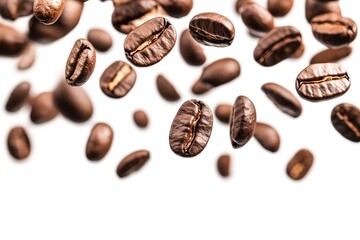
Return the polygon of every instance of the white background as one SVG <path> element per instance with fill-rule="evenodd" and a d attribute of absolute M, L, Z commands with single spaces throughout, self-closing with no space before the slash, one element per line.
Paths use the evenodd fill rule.
<path fill-rule="evenodd" d="M 194 15 L 201 12 L 213 11 L 227 16 L 235 25 L 236 35 L 233 44 L 226 48 L 204 47 L 207 57 L 205 65 L 224 57 L 234 57 L 241 63 L 241 75 L 235 80 L 200 96 L 193 95 L 190 90 L 193 83 L 200 75 L 203 67 L 190 67 L 180 57 L 178 41 L 170 53 L 159 63 L 149 68 L 136 68 L 138 77 L 135 86 L 125 98 L 116 100 L 106 97 L 99 88 L 99 78 L 105 68 L 116 60 L 125 60 L 123 48 L 124 35 L 114 30 L 111 24 L 112 3 L 90 0 L 85 5 L 81 20 L 77 28 L 64 38 L 52 44 L 37 46 L 37 60 L 31 69 L 19 72 L 16 67 L 18 59 L 0 58 L 0 100 L 1 106 L 0 149 L 0 240 L 38 239 L 43 240 L 85 239 L 89 240 L 142 239 L 279 239 L 360 239 L 360 173 L 359 145 L 344 138 L 333 128 L 330 119 L 331 110 L 339 103 L 348 102 L 360 106 L 359 38 L 352 43 L 353 52 L 349 58 L 339 61 L 347 70 L 352 81 L 349 91 L 341 97 L 324 102 L 312 103 L 302 99 L 303 111 L 299 118 L 292 118 L 278 110 L 260 89 L 263 83 L 272 81 L 283 85 L 297 96 L 294 85 L 297 74 L 308 65 L 311 57 L 325 47 L 316 41 L 305 18 L 305 0 L 296 0 L 292 10 L 286 17 L 274 19 L 277 26 L 292 25 L 300 29 L 306 49 L 301 59 L 284 61 L 272 67 L 262 67 L 254 61 L 252 53 L 258 40 L 249 35 L 240 17 L 234 10 L 235 0 L 194 0 L 194 6 L 189 15 L 180 19 L 168 18 L 177 30 L 179 36 Z M 96 68 L 91 78 L 83 87 L 90 95 L 94 105 L 94 116 L 85 124 L 74 124 L 59 115 L 54 121 L 41 125 L 33 125 L 29 118 L 29 108 L 24 108 L 16 113 L 7 113 L 4 109 L 9 94 L 20 81 L 27 80 L 32 84 L 32 95 L 52 90 L 63 76 L 67 57 L 76 39 L 84 36 L 91 27 L 100 27 L 108 30 L 115 43 L 109 52 L 97 54 Z M 266 122 L 277 129 L 281 137 L 281 146 L 276 154 L 263 149 L 255 139 L 251 139 L 243 148 L 233 150 L 229 138 L 229 127 L 214 118 L 213 132 L 206 149 L 195 158 L 181 158 L 172 152 L 167 141 L 171 123 L 180 105 L 188 99 L 197 98 L 204 101 L 214 110 L 218 103 L 232 103 L 238 95 L 247 95 L 256 105 L 258 121 Z M 89 162 L 85 156 L 85 146 L 91 129 L 99 120 L 110 124 L 114 130 L 114 141 L 111 149 L 105 158 L 99 162 Z M 7 132 L 15 125 L 25 126 L 33 143 L 30 158 L 20 162 L 15 160 L 9 155 L 6 145 Z M 309 148 L 315 156 L 313 167 L 305 178 L 297 182 L 289 179 L 285 172 L 287 161 L 301 148 Z M 142 148 L 151 151 L 151 159 L 142 169 L 125 179 L 118 178 L 115 171 L 120 160 L 129 153 Z M 162 99 L 156 89 L 155 80 L 158 73 L 164 74 L 177 87 L 182 99 L 172 104 Z M 221 177 L 216 170 L 217 156 L 226 152 L 232 156 L 231 177 L 227 179 Z M 141 107 L 149 114 L 150 124 L 146 130 L 138 129 L 132 119 L 132 113 Z M 360 24 L 356 1 L 341 0 L 343 16 L 350 17 Z M 12 23 L 25 32 L 27 26 L 28 17 Z M 257 2 L 266 7 L 266 0 Z"/>

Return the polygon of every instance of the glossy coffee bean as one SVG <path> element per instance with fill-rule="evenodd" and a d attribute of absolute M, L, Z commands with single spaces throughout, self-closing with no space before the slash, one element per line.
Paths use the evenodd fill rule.
<path fill-rule="evenodd" d="M 0 23 L 0 56 L 16 56 L 22 53 L 26 47 L 28 43 L 28 39 L 26 35 L 25 34 L 10 26 L 2 23 Z"/>
<path fill-rule="evenodd" d="M 108 67 L 104 71 L 100 78 L 100 87 L 103 93 L 109 97 L 114 98 L 119 98 L 123 97 L 128 94 L 133 87 L 136 81 L 137 76 L 135 71 L 130 65 L 125 62 L 121 61 L 116 61 Z"/>
<path fill-rule="evenodd" d="M 224 154 L 220 156 L 219 157 L 217 161 L 217 167 L 219 174 L 223 177 L 229 177 L 230 175 L 231 158 L 229 154 Z"/>
<path fill-rule="evenodd" d="M 97 161 L 103 159 L 106 155 L 110 149 L 112 144 L 113 138 L 113 131 L 111 127 L 107 124 L 102 122 L 99 122 L 94 125 L 92 129 L 86 145 L 85 151 L 87 159 L 91 160 L 92 161 Z"/>
<path fill-rule="evenodd" d="M 26 158 L 30 155 L 31 149 L 31 145 L 30 140 L 26 131 L 24 127 L 18 126 L 17 126 L 12 128 L 8 134 L 7 140 L 7 144 L 9 152 L 12 156 L 13 157 L 18 160 L 22 160 Z"/>
<path fill-rule="evenodd" d="M 56 106 L 55 105 L 53 98 L 53 93 L 51 92 L 44 92 L 39 94 L 31 100 L 31 104 L 32 108 L 30 114 L 30 118 L 33 123 L 37 124 L 41 124 L 49 121 L 55 118 L 58 114 L 58 110 Z"/>
<path fill-rule="evenodd" d="M 36 18 L 42 23 L 46 25 L 48 25 L 52 24 L 58 20 L 58 19 L 61 15 L 64 9 L 65 4 L 65 0 L 34 0 L 33 7 L 33 13 Z"/>
<path fill-rule="evenodd" d="M 314 157 L 312 153 L 307 149 L 302 149 L 297 152 L 296 153 L 288 163 L 286 170 L 287 175 L 292 179 L 295 180 L 301 180 L 307 174 L 311 167 L 313 163 Z"/>
<path fill-rule="evenodd" d="M 145 111 L 141 110 L 136 110 L 133 114 L 133 119 L 136 125 L 140 128 L 145 128 L 147 127 L 149 123 L 149 119 Z"/>
<path fill-rule="evenodd" d="M 338 0 L 332 1 L 311 0 L 305 0 L 305 15 L 308 22 L 310 23 L 312 19 L 313 18 L 319 15 L 326 13 L 336 13 L 341 15 L 341 9 Z"/>
<path fill-rule="evenodd" d="M 224 16 L 217 13 L 211 12 L 206 12 L 195 15 L 190 21 L 189 26 L 190 33 L 195 40 L 204 45 L 208 46 L 223 47 L 227 47 L 231 45 L 234 39 L 235 35 L 235 29 L 233 23 L 229 19 Z"/>
<path fill-rule="evenodd" d="M 30 68 L 34 63 L 36 59 L 36 51 L 35 44 L 31 43 L 28 43 L 26 47 L 22 53 L 20 57 L 18 62 L 17 67 L 20 70 L 25 70 Z"/>
<path fill-rule="evenodd" d="M 126 177 L 142 168 L 145 164 L 150 158 L 150 152 L 146 150 L 139 150 L 131 153 L 121 160 L 118 166 L 116 171 L 117 175 L 121 178 Z"/>
<path fill-rule="evenodd" d="M 11 20 L 15 20 L 20 17 L 28 16 L 32 14 L 33 14 L 33 0 L 1 0 L 0 3 L 0 15 L 5 19 Z"/>
<path fill-rule="evenodd" d="M 97 51 L 101 52 L 105 52 L 109 50 L 112 46 L 113 45 L 113 41 L 111 36 L 106 30 L 98 28 L 93 28 L 89 30 L 87 34 L 87 39 L 93 46 Z"/>
<path fill-rule="evenodd" d="M 310 101 L 319 101 L 331 99 L 342 95 L 348 91 L 351 82 L 346 70 L 340 65 L 336 63 L 320 63 L 318 64 L 312 64 L 307 67 L 298 74 L 296 81 L 296 89 L 299 95 L 303 98 Z"/>
<path fill-rule="evenodd" d="M 176 101 L 180 100 L 180 96 L 178 92 L 175 88 L 173 84 L 166 78 L 163 75 L 159 74 L 156 79 L 156 84 L 159 94 L 166 100 L 171 102 Z"/>
<path fill-rule="evenodd" d="M 196 80 L 198 81 L 195 81 L 191 89 L 191 90 L 193 93 L 198 95 L 203 94 L 207 92 L 212 89 L 212 86 L 209 84 L 201 82 L 203 81 Z"/>
<path fill-rule="evenodd" d="M 293 6 L 294 0 L 268 0 L 267 3 L 267 7 L 269 12 L 275 17 L 282 17 L 288 14 L 292 8 Z"/>
<path fill-rule="evenodd" d="M 319 52 L 312 57 L 310 61 L 310 64 L 320 63 L 324 63 L 335 62 L 339 61 L 345 58 L 351 54 L 352 50 L 353 49 L 349 46 L 345 46 L 343 47 L 332 49 L 326 49 L 320 52 Z"/>
<path fill-rule="evenodd" d="M 230 138 L 233 148 L 238 148 L 242 147 L 250 140 L 253 135 L 255 130 L 256 118 L 256 111 L 255 107 L 253 103 L 250 99 L 245 96 L 238 96 L 235 101 L 233 105 L 232 112 L 230 118 Z"/>
<path fill-rule="evenodd" d="M 5 109 L 9 112 L 15 112 L 21 109 L 22 107 L 28 100 L 31 87 L 30 83 L 26 81 L 24 81 L 16 85 L 16 86 L 10 94 L 6 104 Z"/>
<path fill-rule="evenodd" d="M 172 122 L 169 135 L 169 144 L 172 151 L 176 154 L 182 157 L 193 157 L 197 155 L 203 151 L 207 144 L 211 135 L 213 123 L 213 117 L 212 112 L 208 105 L 202 101 L 193 99 L 187 101 L 182 104 Z"/>
<path fill-rule="evenodd" d="M 188 29 L 185 29 L 182 33 L 180 37 L 180 51 L 181 55 L 187 64 L 195 66 L 199 66 L 205 63 L 206 59 L 206 57 L 204 51 L 202 47 L 191 35 Z"/>
<path fill-rule="evenodd" d="M 229 123 L 232 109 L 232 105 L 230 104 L 218 104 L 215 109 L 214 113 L 217 118 L 217 119 L 223 123 L 227 124 Z"/>
<path fill-rule="evenodd" d="M 360 142 L 360 109 L 355 106 L 355 105 L 348 103 L 341 103 L 334 107 L 331 113 L 331 120 L 332 124 L 337 131 L 345 138 L 351 141 L 356 142 Z"/>
<path fill-rule="evenodd" d="M 169 16 L 177 18 L 181 18 L 189 14 L 193 6 L 193 0 L 156 0 L 164 9 Z"/>
<path fill-rule="evenodd" d="M 253 2 L 253 0 L 237 0 L 235 4 L 235 11 L 240 14 L 240 8 L 244 3 L 249 2 Z"/>
<path fill-rule="evenodd" d="M 271 152 L 277 152 L 280 146 L 280 136 L 276 129 L 271 126 L 268 124 L 260 122 L 257 122 L 255 128 L 254 136 L 255 138 L 263 148 Z"/>
<path fill-rule="evenodd" d="M 128 34 L 125 40 L 124 45 L 125 55 L 128 60 L 135 65 L 144 67 L 152 65 L 157 63 L 163 59 L 172 49 L 175 44 L 176 40 L 176 31 L 173 25 L 166 19 L 162 17 L 156 17 L 146 22 L 138 27 Z"/>

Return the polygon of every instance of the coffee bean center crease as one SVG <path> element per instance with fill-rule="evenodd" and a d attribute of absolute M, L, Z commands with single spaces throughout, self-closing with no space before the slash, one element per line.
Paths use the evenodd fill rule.
<path fill-rule="evenodd" d="M 189 149 L 191 148 L 191 146 L 193 143 L 196 136 L 196 131 L 197 125 L 201 117 L 201 111 L 202 107 L 200 103 L 199 102 L 195 102 L 198 108 L 196 115 L 192 121 L 191 126 L 192 126 L 190 134 L 190 136 L 187 142 L 185 142 L 183 150 L 184 153 L 187 154 Z"/>

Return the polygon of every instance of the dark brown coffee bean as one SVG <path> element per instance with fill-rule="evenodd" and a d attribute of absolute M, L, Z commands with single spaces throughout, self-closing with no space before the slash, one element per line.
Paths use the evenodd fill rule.
<path fill-rule="evenodd" d="M 250 1 L 254 1 L 252 0 L 237 0 L 235 6 L 235 11 L 240 14 L 240 7 L 245 3 Z"/>
<path fill-rule="evenodd" d="M 113 41 L 111 35 L 106 31 L 102 29 L 97 28 L 93 28 L 88 31 L 87 36 L 88 41 L 92 44 L 97 51 L 104 52 L 108 51 L 112 46 L 113 45 Z"/>
<path fill-rule="evenodd" d="M 191 89 L 191 90 L 193 93 L 198 95 L 203 94 L 207 92 L 211 89 L 212 89 L 212 86 L 210 84 L 204 83 L 198 80 L 193 84 L 193 85 Z"/>
<path fill-rule="evenodd" d="M 299 180 L 301 179 L 307 174 L 311 167 L 313 163 L 314 158 L 312 153 L 308 150 L 306 149 L 302 149 L 297 152 L 289 162 L 286 169 L 286 172 L 289 177 L 294 180 Z"/>
<path fill-rule="evenodd" d="M 22 160 L 26 158 L 30 155 L 31 150 L 31 146 L 30 141 L 28 135 L 26 131 L 23 127 L 19 126 L 17 126 L 12 128 L 8 134 L 7 143 L 9 152 L 14 158 L 18 160 Z"/>
<path fill-rule="evenodd" d="M 58 20 L 58 19 L 61 15 L 64 9 L 65 4 L 65 0 L 34 0 L 33 7 L 33 12 L 35 17 L 42 23 L 46 25 L 48 25 L 52 24 Z"/>
<path fill-rule="evenodd" d="M 149 122 L 148 116 L 147 116 L 146 112 L 145 112 L 142 110 L 138 110 L 133 113 L 133 119 L 136 125 L 140 128 L 146 128 L 148 126 Z"/>
<path fill-rule="evenodd" d="M 255 130 L 256 118 L 256 111 L 255 107 L 253 103 L 250 99 L 245 96 L 238 96 L 235 101 L 233 105 L 232 112 L 230 118 L 230 138 L 233 148 L 239 148 L 243 146 L 250 140 L 253 135 Z"/>
<path fill-rule="evenodd" d="M 124 45 L 125 55 L 128 60 L 132 63 L 137 66 L 143 66 L 143 67 L 152 65 L 162 60 L 172 49 L 176 41 L 176 31 L 173 25 L 166 19 L 162 17 L 156 17 L 146 22 L 138 27 L 128 34 L 125 40 Z"/>
<path fill-rule="evenodd" d="M 202 101 L 193 99 L 187 101 L 182 104 L 173 120 L 170 130 L 169 137 L 169 142 L 171 150 L 176 154 L 182 157 L 193 157 L 197 155 L 203 151 L 207 144 L 211 135 L 213 123 L 213 117 L 212 112 L 208 105 Z"/>
<path fill-rule="evenodd" d="M 112 98 L 119 98 L 123 97 L 128 94 L 133 87 L 136 81 L 137 76 L 135 71 L 130 65 L 125 62 L 121 61 L 116 61 L 110 65 L 103 73 L 100 78 L 100 87 L 104 94 Z"/>
<path fill-rule="evenodd" d="M 360 142 L 360 109 L 353 105 L 354 104 L 346 103 L 341 103 L 334 107 L 331 114 L 331 120 L 332 124 L 337 131 L 344 137 L 349 140 L 355 142 Z"/>
<path fill-rule="evenodd" d="M 191 35 L 188 29 L 185 29 L 182 33 L 180 37 L 180 52 L 182 56 L 186 63 L 187 63 L 194 66 L 199 66 L 205 63 L 206 59 L 202 46 L 196 41 L 194 39 Z"/>
<path fill-rule="evenodd" d="M 306 0 L 305 5 L 305 13 L 307 21 L 310 23 L 312 19 L 316 16 L 326 13 L 336 13 L 341 14 L 341 9 L 338 0 L 332 1 L 311 0 Z"/>
<path fill-rule="evenodd" d="M 319 101 L 331 99 L 342 95 L 347 92 L 350 86 L 350 79 L 348 75 L 346 70 L 340 65 L 336 63 L 320 63 L 318 64 L 312 64 L 307 67 L 298 74 L 296 81 L 296 89 L 299 95 L 303 98 L 310 101 Z"/>
<path fill-rule="evenodd" d="M 58 85 L 54 91 L 53 96 L 54 103 L 61 114 L 68 119 L 74 122 L 79 123 L 85 122 L 90 119 L 93 113 L 93 106 L 91 100 L 88 95 L 83 88 L 76 88 L 72 87 L 65 83 L 65 81 L 61 81 Z"/>
<path fill-rule="evenodd" d="M 150 152 L 146 150 L 139 150 L 134 152 L 133 152 L 128 155 L 124 158 L 121 161 L 118 166 L 116 171 L 118 176 L 121 178 L 126 177 L 142 168 L 145 164 L 150 158 Z"/>
<path fill-rule="evenodd" d="M 310 64 L 321 63 L 336 62 L 345 58 L 351 54 L 352 50 L 353 49 L 349 46 L 344 46 L 346 47 L 342 47 L 334 49 L 326 49 L 316 54 L 311 58 L 310 63 Z"/>
<path fill-rule="evenodd" d="M 35 45 L 31 43 L 28 43 L 26 47 L 22 53 L 18 62 L 17 67 L 20 70 L 25 70 L 30 68 L 34 63 L 36 58 L 36 54 Z"/>
<path fill-rule="evenodd" d="M 302 106 L 299 100 L 288 90 L 282 86 L 278 84 L 269 82 L 271 83 L 266 83 L 262 85 L 261 89 L 266 95 L 275 105 L 275 106 L 283 112 L 289 115 L 290 116 L 295 118 L 300 116 L 302 111 Z"/>
<path fill-rule="evenodd" d="M 226 47 L 231 45 L 235 36 L 235 30 L 234 26 L 230 20 L 224 16 L 217 13 L 211 12 L 201 13 L 196 15 L 190 20 L 189 27 L 190 33 L 195 40 L 200 43 L 207 46 Z"/>
<path fill-rule="evenodd" d="M 9 112 L 15 112 L 21 109 L 22 107 L 28 100 L 31 87 L 30 83 L 26 81 L 22 81 L 24 82 L 19 83 L 13 90 L 9 96 L 8 100 L 6 104 L 5 109 Z"/>
<path fill-rule="evenodd" d="M 232 109 L 232 105 L 230 104 L 218 104 L 215 109 L 214 113 L 218 120 L 222 122 L 227 124 L 229 123 Z"/>
<path fill-rule="evenodd" d="M 28 43 L 28 39 L 26 35 L 23 33 L 10 26 L 0 23 L 0 55 L 7 56 L 16 56 L 23 52 Z"/>
<path fill-rule="evenodd" d="M 271 152 L 277 152 L 280 146 L 280 136 L 277 131 L 273 127 L 268 124 L 260 122 L 257 122 L 255 128 L 254 136 L 255 138 L 260 144 L 262 146 L 267 150 Z"/>
<path fill-rule="evenodd" d="M 357 34 L 357 25 L 352 19 L 343 17 L 336 13 L 328 13 L 326 14 L 318 15 L 311 20 L 311 25 L 313 34 L 316 39 L 320 42 L 326 46 L 330 48 L 336 48 L 346 46 L 352 42 L 356 38 Z"/>
<path fill-rule="evenodd" d="M 302 42 L 302 37 L 300 32 L 295 28 L 291 26 L 283 26 L 281 27 L 276 27 L 264 35 L 259 41 L 254 51 L 254 58 L 260 65 L 265 66 L 272 66 L 284 60 L 292 55 L 300 46 Z"/>
<path fill-rule="evenodd" d="M 157 76 L 156 83 L 159 94 L 166 100 L 171 102 L 176 101 L 180 99 L 180 96 L 178 92 L 170 81 L 160 74 L 160 75 Z"/>
<path fill-rule="evenodd" d="M 301 44 L 295 52 L 289 56 L 289 58 L 293 58 L 296 59 L 302 57 L 304 53 L 305 49 L 305 46 L 302 42 Z"/>
<path fill-rule="evenodd" d="M 87 142 L 85 150 L 86 156 L 89 160 L 93 161 L 97 161 L 103 159 L 108 152 L 112 144 L 113 138 L 113 130 L 108 124 L 100 122 L 100 123 L 95 124 L 91 131 L 90 135 Z"/>
<path fill-rule="evenodd" d="M 193 6 L 193 0 L 156 0 L 164 9 L 170 17 L 171 16 L 176 18 L 180 18 L 185 16 L 188 15 L 191 10 Z"/>
<path fill-rule="evenodd" d="M 226 154 L 224 154 L 220 156 L 217 161 L 217 166 L 219 174 L 223 177 L 229 177 L 230 173 L 231 159 L 230 155 Z"/>
<path fill-rule="evenodd" d="M 31 108 L 30 118 L 33 123 L 37 124 L 41 124 L 49 121 L 55 118 L 58 114 L 58 110 L 55 105 L 53 98 L 53 93 L 51 92 L 43 92 L 38 95 L 34 98 L 33 98 L 31 102 L 32 110 Z"/>
<path fill-rule="evenodd" d="M 267 7 L 269 12 L 275 17 L 282 17 L 288 14 L 292 8 L 293 6 L 294 0 L 268 0 L 267 3 Z"/>
<path fill-rule="evenodd" d="M 253 36 L 257 36 L 260 37 L 264 35 L 264 34 L 274 28 L 274 19 L 270 12 L 266 9 L 259 5 L 258 3 L 250 1 L 248 1 L 242 5 L 240 9 L 240 15 L 242 19 L 243 22 Z"/>
<path fill-rule="evenodd" d="M 20 17 L 22 17 L 30 15 L 33 13 L 33 0 L 1 0 L 0 3 L 0 14 L 4 19 L 15 20 Z"/>

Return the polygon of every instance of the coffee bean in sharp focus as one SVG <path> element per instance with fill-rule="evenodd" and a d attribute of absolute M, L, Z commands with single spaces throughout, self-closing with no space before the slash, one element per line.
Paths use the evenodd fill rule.
<path fill-rule="evenodd" d="M 229 19 L 224 16 L 217 13 L 211 12 L 206 12 L 195 15 L 190 21 L 189 26 L 190 33 L 195 40 L 200 43 L 207 46 L 222 47 L 227 47 L 231 45 L 234 39 L 235 35 L 235 28 L 233 24 Z"/>
<path fill-rule="evenodd" d="M 175 44 L 176 40 L 176 31 L 174 27 L 166 18 L 160 17 L 156 17 L 149 20 L 143 24 L 138 27 L 128 34 L 124 42 L 125 55 L 128 60 L 135 65 L 140 67 L 144 67 L 152 65 L 157 63 L 160 61 L 171 51 Z"/>
<path fill-rule="evenodd" d="M 28 43 L 29 42 L 27 37 L 26 34 L 25 34 L 10 26 L 2 23 L 0 23 L 0 56 L 16 56 L 22 53 L 26 47 Z"/>
<path fill-rule="evenodd" d="M 341 103 L 334 107 L 331 113 L 331 120 L 332 124 L 337 131 L 345 138 L 351 141 L 356 142 L 360 142 L 360 109 L 355 106 L 355 105 L 348 103 Z"/>
<path fill-rule="evenodd" d="M 125 62 L 121 61 L 116 61 L 108 67 L 104 71 L 100 78 L 100 87 L 103 93 L 107 96 L 113 98 L 119 98 L 123 97 L 128 94 L 133 87 L 136 81 L 137 76 L 135 71 L 130 65 Z"/>
<path fill-rule="evenodd" d="M 105 52 L 109 50 L 112 46 L 113 45 L 113 41 L 111 36 L 106 30 L 98 28 L 93 28 L 89 30 L 87 34 L 87 39 L 93 46 L 97 51 L 101 52 Z"/>
<path fill-rule="evenodd" d="M 85 152 L 87 158 L 92 161 L 97 161 L 103 159 L 106 155 L 110 149 L 112 144 L 113 138 L 113 131 L 111 127 L 107 124 L 102 122 L 99 122 L 94 125 L 92 129 L 86 145 Z"/>
<path fill-rule="evenodd" d="M 307 174 L 311 167 L 313 163 L 314 157 L 312 153 L 307 149 L 300 149 L 292 158 L 288 163 L 286 170 L 287 175 L 292 179 L 295 180 L 301 180 Z"/>
<path fill-rule="evenodd" d="M 299 73 L 296 80 L 296 89 L 298 93 L 302 98 L 307 100 L 316 102 L 330 99 L 341 96 L 348 91 L 351 82 L 346 70 L 338 63 L 320 63 L 316 64 L 312 64 L 308 66 Z"/>
<path fill-rule="evenodd" d="M 276 83 L 272 83 L 270 82 L 262 85 L 261 89 L 266 95 L 275 105 L 275 106 L 283 112 L 289 115 L 290 116 L 295 118 L 300 116 L 302 111 L 302 106 L 299 100 L 288 90 L 282 86 Z"/>
<path fill-rule="evenodd" d="M 352 50 L 353 49 L 349 46 L 345 46 L 343 47 L 332 49 L 326 49 L 320 52 L 319 52 L 312 57 L 310 61 L 310 64 L 320 63 L 324 63 L 335 62 L 339 61 L 345 58 L 351 54 Z"/>
<path fill-rule="evenodd" d="M 26 81 L 24 81 L 16 85 L 16 86 L 10 94 L 6 104 L 5 109 L 9 112 L 15 112 L 21 109 L 24 104 L 28 101 L 31 87 L 30 83 Z"/>
<path fill-rule="evenodd" d="M 33 13 L 36 18 L 42 23 L 46 25 L 48 25 L 52 24 L 58 20 L 58 19 L 61 15 L 64 9 L 65 4 L 65 0 L 34 0 L 33 7 Z"/>
<path fill-rule="evenodd" d="M 24 127 L 18 126 L 17 126 L 12 128 L 8 134 L 7 143 L 8 148 L 9 152 L 14 158 L 18 160 L 22 160 L 26 158 L 30 155 L 31 149 L 31 147 L 30 140 L 26 131 Z"/>
<path fill-rule="evenodd" d="M 313 34 L 316 39 L 320 42 L 326 46 L 330 48 L 337 48 L 349 45 L 357 36 L 357 25 L 352 19 L 343 17 L 336 13 L 328 13 L 326 14 L 318 15 L 311 20 L 311 25 Z"/>
<path fill-rule="evenodd" d="M 34 64 L 36 57 L 36 51 L 35 44 L 29 42 L 24 50 L 21 55 L 18 62 L 17 67 L 20 70 L 24 70 L 28 69 Z"/>
<path fill-rule="evenodd" d="M 217 161 L 217 167 L 219 174 L 223 177 L 229 177 L 230 175 L 231 159 L 230 155 L 226 154 L 220 155 Z"/>
<path fill-rule="evenodd" d="M 341 10 L 340 5 L 338 0 L 327 1 L 315 0 L 305 0 L 305 15 L 308 22 L 310 23 L 312 19 L 313 18 L 319 15 L 326 13 L 337 13 L 341 15 Z"/>
<path fill-rule="evenodd" d="M 233 105 L 232 112 L 230 118 L 230 138 L 233 148 L 238 148 L 242 147 L 250 140 L 253 135 L 255 130 L 256 118 L 256 111 L 255 107 L 253 103 L 250 99 L 245 96 L 238 96 L 235 101 Z"/>
<path fill-rule="evenodd" d="M 269 12 L 275 17 L 282 17 L 288 14 L 292 8 L 293 6 L 294 0 L 268 0 L 267 3 L 267 7 Z"/>
<path fill-rule="evenodd" d="M 260 122 L 256 122 L 254 136 L 261 146 L 262 146 L 267 150 L 271 152 L 277 152 L 280 146 L 280 136 L 276 129 L 271 126 L 268 124 Z"/>
<path fill-rule="evenodd" d="M 254 51 L 253 55 L 256 62 L 263 66 L 271 66 L 275 65 L 284 60 L 290 57 L 295 53 L 302 43 L 302 38 L 301 34 L 297 28 L 290 26 L 283 26 L 281 27 L 276 27 L 264 35 L 259 41 Z"/>
<path fill-rule="evenodd" d="M 180 98 L 180 96 L 178 92 L 175 88 L 173 84 L 166 78 L 163 75 L 159 74 L 156 79 L 156 84 L 159 94 L 166 100 L 171 102 L 178 101 Z"/>
<path fill-rule="evenodd" d="M 205 63 L 206 59 L 206 57 L 204 51 L 202 47 L 191 35 L 188 29 L 185 29 L 182 33 L 180 37 L 180 42 L 179 47 L 180 45 L 180 51 L 181 55 L 187 64 L 195 66 L 200 66 Z"/>
<path fill-rule="evenodd" d="M 182 157 L 193 157 L 197 155 L 203 151 L 207 144 L 211 135 L 213 123 L 213 117 L 212 112 L 208 105 L 202 101 L 193 99 L 187 101 L 182 104 L 172 122 L 169 135 L 169 144 L 172 151 L 176 154 Z"/>
<path fill-rule="evenodd" d="M 80 38 L 75 42 L 67 60 L 65 71 L 66 82 L 72 86 L 80 86 L 87 82 L 91 76 L 94 70 L 96 62 L 96 51 L 92 44 L 86 39 Z"/>
<path fill-rule="evenodd" d="M 227 124 L 229 123 L 232 109 L 232 105 L 230 104 L 218 104 L 215 109 L 214 113 L 217 118 L 217 119 L 223 123 Z"/>
<path fill-rule="evenodd" d="M 58 110 L 56 106 L 55 105 L 53 98 L 53 93 L 51 92 L 44 92 L 39 94 L 31 100 L 31 106 L 32 108 L 30 114 L 30 118 L 33 123 L 37 124 L 41 124 L 49 121 L 55 118 L 58 114 Z"/>
<path fill-rule="evenodd" d="M 117 168 L 116 172 L 119 177 L 122 178 L 126 177 L 142 168 L 145 164 L 150 158 L 150 152 L 146 150 L 139 150 L 131 153 L 121 160 Z"/>
<path fill-rule="evenodd" d="M 164 9 L 169 16 L 177 18 L 181 18 L 189 14 L 193 6 L 193 0 L 156 0 Z"/>
<path fill-rule="evenodd" d="M 15 20 L 20 17 L 28 16 L 32 14 L 33 14 L 33 0 L 1 0 L 0 3 L 0 15 L 5 19 L 11 20 Z"/>
<path fill-rule="evenodd" d="M 140 109 L 138 110 L 136 110 L 133 114 L 133 119 L 136 125 L 140 128 L 145 128 L 147 127 L 149 123 L 149 119 L 145 111 Z"/>

